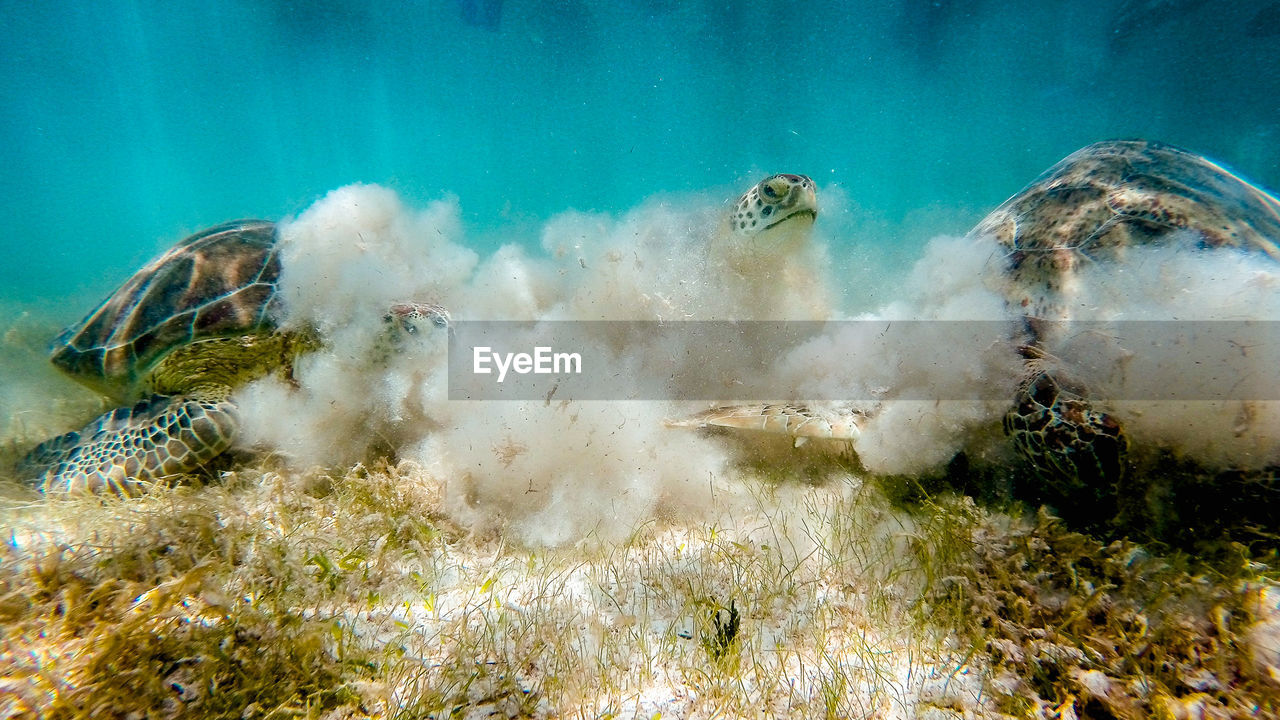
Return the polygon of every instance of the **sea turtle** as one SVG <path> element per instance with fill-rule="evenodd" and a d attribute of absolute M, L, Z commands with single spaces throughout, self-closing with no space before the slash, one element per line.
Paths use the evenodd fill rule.
<path fill-rule="evenodd" d="M 1280 261 L 1280 205 L 1274 197 L 1203 157 L 1165 144 L 1138 140 L 1114 140 L 1089 145 L 1063 159 L 980 221 L 968 238 L 993 243 L 994 271 L 1011 315 L 1023 318 L 1027 333 L 1009 344 L 1024 360 L 1025 371 L 1002 425 L 1017 451 L 1060 497 L 1112 496 L 1127 467 L 1130 448 L 1124 427 L 1112 414 L 1095 408 L 1086 388 L 1069 377 L 1071 370 L 1050 363 L 1046 333 L 1075 318 L 1077 277 L 1086 267 L 1124 263 L 1128 248 L 1189 243 L 1202 249 L 1229 248 Z M 719 426 L 787 433 L 798 438 L 819 437 L 856 440 L 874 409 L 832 410 L 802 405 L 779 404 L 715 408 L 674 426 Z"/>
<path fill-rule="evenodd" d="M 1027 375 L 1003 424 L 1016 449 L 1049 481 L 1068 494 L 1080 488 L 1112 488 L 1125 471 L 1128 444 L 1122 426 L 1110 415 L 1092 408 L 1084 389 L 1044 368 L 1044 336 L 1075 317 L 1075 277 L 1085 264 L 1123 263 L 1127 248 L 1156 245 L 1191 236 L 1196 247 L 1203 249 L 1231 248 L 1261 254 L 1280 262 L 1280 204 L 1272 196 L 1205 158 L 1163 143 L 1140 141 L 1104 141 L 1071 154 L 983 219 L 970 234 L 994 239 L 1004 251 L 1007 301 L 1027 317 L 1032 341 L 1020 349 L 1026 360 Z"/>
<path fill-rule="evenodd" d="M 218 225 L 190 236 L 141 269 L 87 317 L 63 331 L 53 343 L 51 362 L 70 376 L 107 395 L 132 404 L 108 412 L 81 429 L 44 442 L 19 461 L 17 474 L 45 491 L 133 491 L 158 478 L 193 472 L 230 448 L 238 427 L 237 409 L 229 397 L 235 388 L 276 371 L 288 375 L 297 354 L 320 347 L 315 332 L 279 330 L 281 299 L 277 289 L 281 268 L 276 224 L 261 220 L 239 220 Z M 389 351 L 402 334 L 418 332 L 419 326 L 447 324 L 447 315 L 440 307 L 418 303 L 399 303 L 391 306 L 383 319 Z"/>
<path fill-rule="evenodd" d="M 830 313 L 822 287 L 823 279 L 813 270 L 823 263 L 813 254 L 822 252 L 810 240 L 819 208 L 814 181 L 807 176 L 795 174 L 774 174 L 755 184 L 734 202 L 708 246 L 710 281 L 723 287 L 726 306 L 733 309 L 735 319 L 825 319 Z"/>
<path fill-rule="evenodd" d="M 764 179 L 745 192 L 737 201 L 730 216 L 731 231 L 745 238 L 755 238 L 760 233 L 777 228 L 784 223 L 791 223 L 792 227 L 811 226 L 817 214 L 816 190 L 812 179 L 807 176 L 792 174 L 774 174 Z"/>
<path fill-rule="evenodd" d="M 818 212 L 816 189 L 811 177 L 794 174 L 774 174 L 755 184 L 736 201 L 726 218 L 728 225 L 727 241 L 732 248 L 725 255 L 730 264 L 736 268 L 762 262 L 774 262 L 793 253 L 799 245 L 807 241 Z"/>

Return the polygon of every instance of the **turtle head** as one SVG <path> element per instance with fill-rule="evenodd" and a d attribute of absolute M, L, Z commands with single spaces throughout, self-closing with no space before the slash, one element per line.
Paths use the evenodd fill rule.
<path fill-rule="evenodd" d="M 444 307 L 435 304 L 410 301 L 391 304 L 383 317 L 383 329 L 373 346 L 372 360 L 376 366 L 384 366 L 398 355 L 420 351 L 425 347 L 424 343 L 432 342 L 433 331 L 442 330 L 447 334 L 452 332 L 450 315 Z"/>
<path fill-rule="evenodd" d="M 393 335 L 415 335 L 424 330 L 450 328 L 451 318 L 446 309 L 437 304 L 411 302 L 393 304 L 383 318 L 388 332 Z"/>
<path fill-rule="evenodd" d="M 775 174 L 759 182 L 738 199 L 730 217 L 732 233 L 755 244 L 772 243 L 774 231 L 786 228 L 792 237 L 805 237 L 816 218 L 818 209 L 815 186 L 808 176 L 791 174 Z"/>

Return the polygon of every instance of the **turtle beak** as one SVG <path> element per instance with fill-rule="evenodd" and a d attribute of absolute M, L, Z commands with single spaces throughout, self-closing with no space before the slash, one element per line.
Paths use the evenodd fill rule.
<path fill-rule="evenodd" d="M 817 210 L 816 192 L 812 180 L 805 176 L 794 176 L 797 181 L 793 187 L 792 202 L 792 206 L 801 206 L 809 209 L 801 212 L 808 212 L 811 216 L 816 218 Z"/>

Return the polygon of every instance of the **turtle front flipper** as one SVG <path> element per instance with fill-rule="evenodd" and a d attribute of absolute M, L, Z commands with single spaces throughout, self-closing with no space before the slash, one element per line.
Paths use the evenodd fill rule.
<path fill-rule="evenodd" d="M 846 440 L 857 440 L 868 417 L 863 412 L 846 408 L 823 410 L 798 405 L 784 404 L 760 404 L 758 405 L 724 406 L 705 411 L 689 418 L 665 421 L 666 426 L 674 428 L 701 428 L 718 427 L 750 430 L 789 435 L 797 439 L 797 444 L 811 438 Z"/>
<path fill-rule="evenodd" d="M 1097 410 L 1079 392 L 1033 362 L 1029 364 L 1032 371 L 1021 385 L 1014 406 L 1004 417 L 1003 426 L 1017 451 L 1030 463 L 1058 500 L 1083 505 L 1099 501 L 1114 502 L 1127 460 L 1128 442 L 1121 426 L 1111 415 Z"/>
<path fill-rule="evenodd" d="M 30 480 L 43 492 L 94 492 L 109 490 L 122 494 L 132 494 L 142 486 L 170 476 L 192 472 L 230 448 L 239 424 L 234 405 L 225 399 L 159 395 L 154 395 L 130 407 L 119 408 L 103 415 L 79 431 L 74 431 L 42 443 L 20 461 L 18 467 L 19 476 Z"/>

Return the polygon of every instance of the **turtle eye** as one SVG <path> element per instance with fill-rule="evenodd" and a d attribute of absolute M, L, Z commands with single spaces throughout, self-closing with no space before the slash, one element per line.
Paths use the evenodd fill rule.
<path fill-rule="evenodd" d="M 784 176 L 776 175 L 770 178 L 763 183 L 761 189 L 762 194 L 771 201 L 777 201 L 785 197 L 790 190 L 790 184 Z"/>

